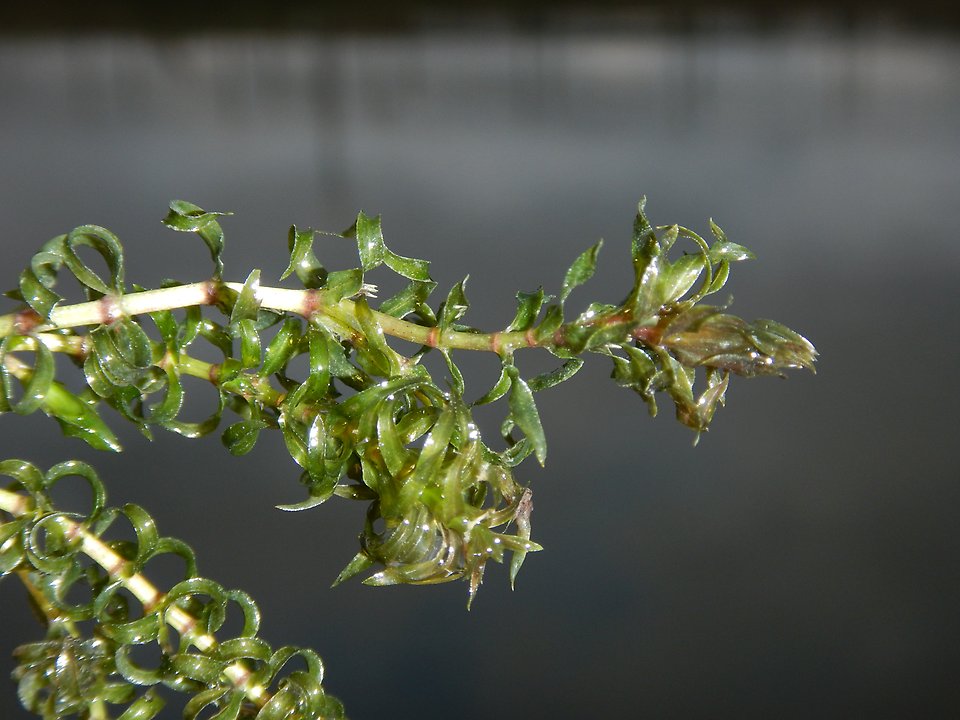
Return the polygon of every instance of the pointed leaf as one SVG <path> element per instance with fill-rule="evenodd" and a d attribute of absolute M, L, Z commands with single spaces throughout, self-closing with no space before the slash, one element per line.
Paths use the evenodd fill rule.
<path fill-rule="evenodd" d="M 441 310 L 439 317 L 439 325 L 441 332 L 448 330 L 460 319 L 464 316 L 469 308 L 470 304 L 465 295 L 465 286 L 470 276 L 466 276 L 463 280 L 459 282 L 451 288 Z"/>
<path fill-rule="evenodd" d="M 574 262 L 568 270 L 563 281 L 559 299 L 562 305 L 571 291 L 591 278 L 595 271 L 598 254 L 604 242 L 600 240 L 590 248 L 582 253 Z"/>
<path fill-rule="evenodd" d="M 511 379 L 506 365 L 501 368 L 500 376 L 494 386 L 483 396 L 473 403 L 474 406 L 487 404 L 495 401 L 499 399 L 508 392 L 511 386 Z"/>
<path fill-rule="evenodd" d="M 366 272 L 382 264 L 384 257 L 384 247 L 380 216 L 372 218 L 361 211 L 358 215 L 355 224 L 344 233 L 344 237 L 352 237 L 356 240 L 361 261 L 361 269 Z"/>
<path fill-rule="evenodd" d="M 509 366 L 508 371 L 512 380 L 512 385 L 508 401 L 510 409 L 511 416 L 516 424 L 529 440 L 539 463 L 543 465 L 545 461 L 547 450 L 546 439 L 532 392 L 526 382 L 522 379 L 514 366 Z"/>
<path fill-rule="evenodd" d="M 162 222 L 168 227 L 176 231 L 197 233 L 208 247 L 214 264 L 214 279 L 220 279 L 223 271 L 222 255 L 224 244 L 224 237 L 221 227 L 215 218 L 233 214 L 228 212 L 208 212 L 197 206 L 186 201 L 175 200 L 170 203 L 170 211 Z"/>
<path fill-rule="evenodd" d="M 295 273 L 305 288 L 315 289 L 323 286 L 327 278 L 327 272 L 315 255 L 312 248 L 316 233 L 310 228 L 300 231 L 293 224 L 288 231 L 288 248 L 290 252 L 290 260 L 287 267 L 279 278 L 282 280 Z"/>
<path fill-rule="evenodd" d="M 384 247 L 384 263 L 393 271 L 402 276 L 415 281 L 426 282 L 432 282 L 429 273 L 429 263 L 428 261 L 401 256 L 392 252 L 388 248 Z"/>
<path fill-rule="evenodd" d="M 531 293 L 517 292 L 518 307 L 514 318 L 506 329 L 507 332 L 520 331 L 525 331 L 534 326 L 541 310 L 543 303 L 552 299 L 552 296 L 545 296 L 541 287 L 535 292 Z"/>
<path fill-rule="evenodd" d="M 563 363 L 560 367 L 554 370 L 537 375 L 527 383 L 531 391 L 536 392 L 555 386 L 573 377 L 584 365 L 584 361 L 578 358 L 573 358 Z"/>

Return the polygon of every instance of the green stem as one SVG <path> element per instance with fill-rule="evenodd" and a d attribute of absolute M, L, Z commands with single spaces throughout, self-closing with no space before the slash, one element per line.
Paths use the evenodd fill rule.
<path fill-rule="evenodd" d="M 0 337 L 113 322 L 119 318 L 163 310 L 171 310 L 193 306 L 215 304 L 222 287 L 238 293 L 244 288 L 241 283 L 205 281 L 181 286 L 131 293 L 120 296 L 106 296 L 97 301 L 55 307 L 46 322 L 31 310 L 0 316 Z M 442 332 L 436 327 L 426 327 L 373 310 L 373 317 L 387 335 L 430 347 L 486 351 L 508 354 L 518 348 L 540 345 L 530 332 L 506 332 L 478 333 L 447 330 Z M 344 325 L 359 333 L 356 303 L 347 298 L 328 305 L 324 300 L 324 290 L 296 290 L 260 286 L 256 291 L 257 299 L 263 309 L 289 312 L 322 322 L 326 320 L 335 324 L 330 329 L 342 334 Z"/>

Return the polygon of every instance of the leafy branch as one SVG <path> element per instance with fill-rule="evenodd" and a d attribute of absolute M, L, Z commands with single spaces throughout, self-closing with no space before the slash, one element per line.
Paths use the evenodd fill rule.
<path fill-rule="evenodd" d="M 806 338 L 769 319 L 748 322 L 702 300 L 725 287 L 732 264 L 753 257 L 711 222 L 712 243 L 678 225 L 652 227 L 641 203 L 634 223 L 631 250 L 634 284 L 619 305 L 592 303 L 577 314 L 567 314 L 569 295 L 594 275 L 601 242 L 586 250 L 569 267 L 556 298 L 539 290 L 519 293 L 515 318 L 501 331 L 483 332 L 462 322 L 470 306 L 462 281 L 435 307 L 427 303 L 435 287 L 426 261 L 394 254 L 384 243 L 380 220 L 360 213 L 355 223 L 339 236 L 291 227 L 288 238 L 289 264 L 279 279 L 296 276 L 300 289 L 264 285 L 257 269 L 242 283 L 224 281 L 222 214 L 175 200 L 164 222 L 174 230 L 198 234 L 214 262 L 211 278 L 187 284 L 167 282 L 155 290 L 126 285 L 123 249 L 118 239 L 104 228 L 87 224 L 47 242 L 21 274 L 18 288 L 7 294 L 23 305 L 0 319 L 0 410 L 25 415 L 39 410 L 54 418 L 65 433 L 100 449 L 118 451 L 121 445 L 99 413 L 106 404 L 149 436 L 156 426 L 193 438 L 216 431 L 228 410 L 237 417 L 220 434 L 225 447 L 236 456 L 250 452 L 263 429 L 280 430 L 307 496 L 280 509 L 295 511 L 314 507 L 334 495 L 369 502 L 358 553 L 346 565 L 334 584 L 365 573 L 367 585 L 428 584 L 466 578 L 472 602 L 488 561 L 503 562 L 509 552 L 511 585 L 528 553 L 542 549 L 531 538 L 532 491 L 516 481 L 512 469 L 531 454 L 543 465 L 548 449 L 534 394 L 570 379 L 582 366 L 585 353 L 607 357 L 615 382 L 638 393 L 655 415 L 661 393 L 674 402 L 677 418 L 699 434 L 707 429 L 726 392 L 730 375 L 781 375 L 789 368 L 813 368 L 816 352 Z M 60 518 L 32 485 L 17 477 L 20 487 L 35 495 L 32 506 L 10 494 L 0 495 L 0 506 L 20 524 L 30 514 L 63 546 L 90 554 L 97 533 Z M 493 351 L 501 361 L 501 374 L 490 389 L 471 403 L 453 353 L 460 350 Z M 216 387 L 217 403 L 205 420 L 190 423 L 179 418 L 184 399 L 183 376 L 201 377 Z M 506 398 L 501 451 L 482 441 L 471 408 Z M 329 272 L 313 251 L 317 238 L 356 242 L 359 266 Z M 21 553 L 3 572 L 16 574 L 52 605 L 55 593 L 45 569 Z M 514 362 L 515 352 L 530 348 L 544 349 L 559 359 L 555 370 L 525 379 Z M 406 279 L 406 287 L 374 308 L 368 274 L 382 265 Z M 56 378 L 55 353 L 67 355 L 82 372 L 85 389 L 75 393 Z M 78 279 L 87 301 L 67 305 L 55 287 L 62 271 Z M 208 701 L 220 708 L 238 708 L 259 696 L 233 690 Z M 448 375 L 442 388 L 420 361 L 430 352 L 441 355 Z M 99 582 L 127 587 L 149 610 L 160 595 L 138 595 L 129 578 L 111 576 L 109 569 Z M 101 277 L 77 252 L 89 247 L 103 259 L 109 276 Z M 228 664 L 207 677 L 210 692 L 232 678 Z M 214 364 L 198 358 L 195 349 L 209 343 L 223 358 Z M 390 346 L 390 337 L 412 342 L 420 349 L 407 356 Z M 305 356 L 309 373 L 299 380 L 290 363 Z M 58 638 L 84 644 L 58 622 Z M 104 655 L 105 668 L 119 667 L 113 648 Z M 692 251 L 672 258 L 681 239 Z M 204 308 L 215 308 L 222 318 L 216 321 Z"/>

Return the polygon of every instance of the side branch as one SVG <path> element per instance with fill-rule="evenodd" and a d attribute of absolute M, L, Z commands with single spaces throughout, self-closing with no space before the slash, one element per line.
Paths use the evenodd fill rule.
<path fill-rule="evenodd" d="M 117 580 L 143 605 L 145 612 L 149 612 L 163 600 L 164 594 L 159 590 L 142 574 L 125 574 L 128 563 L 95 535 L 91 534 L 80 525 L 61 516 L 58 520 L 66 537 L 79 537 L 81 541 L 81 550 L 105 570 L 113 580 Z M 213 635 L 194 633 L 198 621 L 192 615 L 175 606 L 171 606 L 164 614 L 164 620 L 202 652 L 208 652 L 217 648 L 217 641 Z M 271 699 L 264 685 L 249 683 L 251 672 L 242 662 L 235 662 L 224 669 L 223 673 L 232 684 L 239 689 L 253 702 L 262 707 Z M 17 517 L 33 512 L 33 504 L 30 498 L 22 494 L 0 488 L 0 509 Z"/>

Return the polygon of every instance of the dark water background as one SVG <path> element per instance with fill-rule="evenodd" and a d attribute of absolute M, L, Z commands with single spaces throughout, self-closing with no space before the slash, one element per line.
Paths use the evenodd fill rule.
<path fill-rule="evenodd" d="M 668 410 L 651 421 L 639 399 L 607 380 L 608 366 L 596 357 L 572 383 L 539 396 L 551 452 L 546 469 L 524 464 L 518 475 L 536 488 L 535 536 L 548 550 L 529 559 L 512 594 L 503 568 L 492 568 L 472 612 L 465 612 L 465 586 L 372 589 L 353 582 L 332 591 L 327 586 L 354 551 L 363 509 L 341 500 L 292 517 L 272 507 L 301 497 L 296 472 L 278 437 L 264 437 L 250 456 L 232 459 L 214 437 L 195 442 L 160 433 L 152 445 L 115 420 L 127 452 L 106 457 L 61 436 L 46 417 L 2 418 L 3 453 L 47 465 L 74 456 L 96 463 L 115 503 L 138 502 L 155 515 L 161 531 L 193 544 L 203 573 L 254 595 L 264 612 L 263 634 L 271 643 L 313 646 L 327 661 L 327 688 L 345 701 L 352 717 L 486 718 L 955 717 L 960 713 L 960 475 L 956 453 L 960 241 L 960 45 L 955 37 L 873 23 L 851 30 L 802 19 L 766 34 L 720 20 L 690 34 L 561 24 L 544 33 L 524 33 L 493 21 L 465 31 L 434 27 L 399 35 L 203 34 L 161 39 L 138 34 L 0 38 L 0 268 L 7 287 L 43 241 L 84 222 L 107 225 L 127 244 L 129 280 L 150 286 L 167 277 L 202 279 L 210 272 L 202 246 L 158 224 L 172 197 L 237 213 L 225 222 L 227 277 L 242 280 L 253 266 L 274 279 L 284 267 L 289 223 L 339 230 L 360 210 L 383 214 L 386 241 L 401 254 L 429 258 L 441 292 L 469 272 L 473 323 L 493 329 L 510 321 L 516 290 L 556 289 L 570 260 L 601 236 L 607 240 L 597 277 L 570 302 L 619 301 L 629 283 L 628 238 L 635 202 L 645 193 L 654 223 L 679 222 L 705 233 L 711 216 L 760 259 L 734 269 L 735 313 L 776 318 L 810 336 L 822 354 L 818 376 L 732 382 L 727 405 L 696 449 Z M 11 649 L 40 636 L 16 582 L 0 584 L 0 676 L 12 670 Z M 491 358 L 465 360 L 472 396 L 495 379 Z M 185 414 L 198 419 L 213 395 L 197 382 Z M 0 717 L 23 718 L 10 683 L 0 695 Z M 534 373 L 546 360 L 523 356 L 522 367 Z M 487 434 L 496 433 L 496 413 L 483 416 Z M 343 246 L 329 256 L 349 260 Z"/>

